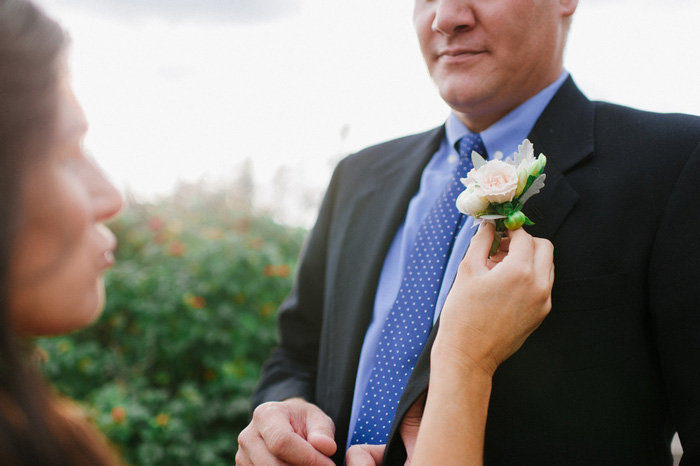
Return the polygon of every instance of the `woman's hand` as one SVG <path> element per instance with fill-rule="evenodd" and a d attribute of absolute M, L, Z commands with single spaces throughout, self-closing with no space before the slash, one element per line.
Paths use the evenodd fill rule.
<path fill-rule="evenodd" d="M 510 231 L 495 255 L 488 257 L 495 231 L 491 224 L 482 224 L 480 230 L 473 238 L 455 280 L 440 317 L 440 325 L 431 353 L 430 385 L 417 439 L 410 463 L 416 466 L 435 464 L 447 465 L 479 464 L 483 462 L 484 435 L 493 375 L 498 365 L 516 351 L 547 315 L 551 307 L 551 291 L 554 277 L 553 248 L 550 241 L 534 238 L 522 229 Z"/>
<path fill-rule="evenodd" d="M 484 222 L 471 242 L 470 246 L 461 264 L 452 289 L 446 301 L 440 320 L 440 326 L 433 350 L 433 358 L 437 352 L 440 358 L 455 358 L 460 367 L 475 365 L 491 377 L 499 364 L 519 349 L 526 339 L 539 325 L 551 309 L 551 292 L 554 278 L 553 245 L 547 240 L 533 237 L 522 229 L 510 231 L 495 255 L 489 258 L 489 251 L 494 235 L 493 225 Z"/>

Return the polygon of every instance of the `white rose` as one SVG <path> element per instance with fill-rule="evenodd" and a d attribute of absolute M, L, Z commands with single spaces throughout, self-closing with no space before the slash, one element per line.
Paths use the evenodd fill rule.
<path fill-rule="evenodd" d="M 456 205 L 459 211 L 466 215 L 472 216 L 476 216 L 484 212 L 488 207 L 490 203 L 483 196 L 482 190 L 471 183 L 458 197 L 456 201 Z"/>
<path fill-rule="evenodd" d="M 468 177 L 474 180 L 483 193 L 484 198 L 490 202 L 497 203 L 511 202 L 517 190 L 519 177 L 515 166 L 499 160 L 491 160 L 482 166 L 472 174 L 471 172 Z"/>

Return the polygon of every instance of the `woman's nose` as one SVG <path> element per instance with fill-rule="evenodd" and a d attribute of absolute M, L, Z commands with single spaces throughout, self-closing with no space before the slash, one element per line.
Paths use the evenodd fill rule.
<path fill-rule="evenodd" d="M 90 193 L 93 209 L 96 221 L 103 222 L 115 216 L 123 207 L 124 203 L 124 199 L 121 193 L 116 187 L 105 175 L 100 168 L 96 166 L 94 162 L 90 161 L 93 166 L 93 170 Z"/>

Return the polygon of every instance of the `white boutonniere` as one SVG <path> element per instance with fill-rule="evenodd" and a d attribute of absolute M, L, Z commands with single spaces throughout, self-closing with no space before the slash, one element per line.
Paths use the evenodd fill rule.
<path fill-rule="evenodd" d="M 472 152 L 472 161 L 474 167 L 462 181 L 466 188 L 457 198 L 456 205 L 459 211 L 475 218 L 475 226 L 484 221 L 494 222 L 497 231 L 491 253 L 494 254 L 506 229 L 515 230 L 524 225 L 534 225 L 521 210 L 526 201 L 543 189 L 546 175 L 543 173 L 547 158 L 542 153 L 535 159 L 533 144 L 527 139 L 518 147 L 518 151 L 513 157 L 504 160 L 501 153 L 497 153 L 493 160 L 487 161 L 477 152 Z"/>

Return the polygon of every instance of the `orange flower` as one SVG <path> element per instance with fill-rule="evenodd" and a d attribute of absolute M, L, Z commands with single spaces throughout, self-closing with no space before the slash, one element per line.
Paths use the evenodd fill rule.
<path fill-rule="evenodd" d="M 258 250 L 262 248 L 264 243 L 263 239 L 259 237 L 257 237 L 250 240 L 249 244 L 249 248 Z"/>
<path fill-rule="evenodd" d="M 162 427 L 168 426 L 169 422 L 169 415 L 164 413 L 161 413 L 156 416 L 155 420 L 156 424 Z"/>
<path fill-rule="evenodd" d="M 291 272 L 290 267 L 284 263 L 280 265 L 269 265 L 265 266 L 263 270 L 263 274 L 268 277 L 276 277 L 285 278 L 289 276 Z"/>
<path fill-rule="evenodd" d="M 194 296 L 192 300 L 192 307 L 196 308 L 197 309 L 201 309 L 205 307 L 206 303 L 206 301 L 204 297 L 200 296 Z"/>
<path fill-rule="evenodd" d="M 122 423 L 126 420 L 127 414 L 126 409 L 120 406 L 117 406 L 112 409 L 110 415 L 114 423 L 120 424 Z"/>
<path fill-rule="evenodd" d="M 163 227 L 165 223 L 161 218 L 157 217 L 153 217 L 149 219 L 148 223 L 148 227 L 151 231 L 156 232 L 160 231 Z"/>
<path fill-rule="evenodd" d="M 171 256 L 176 257 L 181 257 L 185 254 L 186 250 L 185 244 L 178 240 L 175 240 L 170 243 L 168 248 L 168 252 Z"/>
<path fill-rule="evenodd" d="M 185 304 L 193 308 L 198 309 L 203 309 L 206 305 L 206 300 L 204 297 L 190 293 L 184 293 L 183 300 Z"/>
<path fill-rule="evenodd" d="M 274 305 L 270 303 L 265 303 L 259 310 L 259 314 L 263 317 L 269 317 L 275 310 L 275 305 Z"/>

